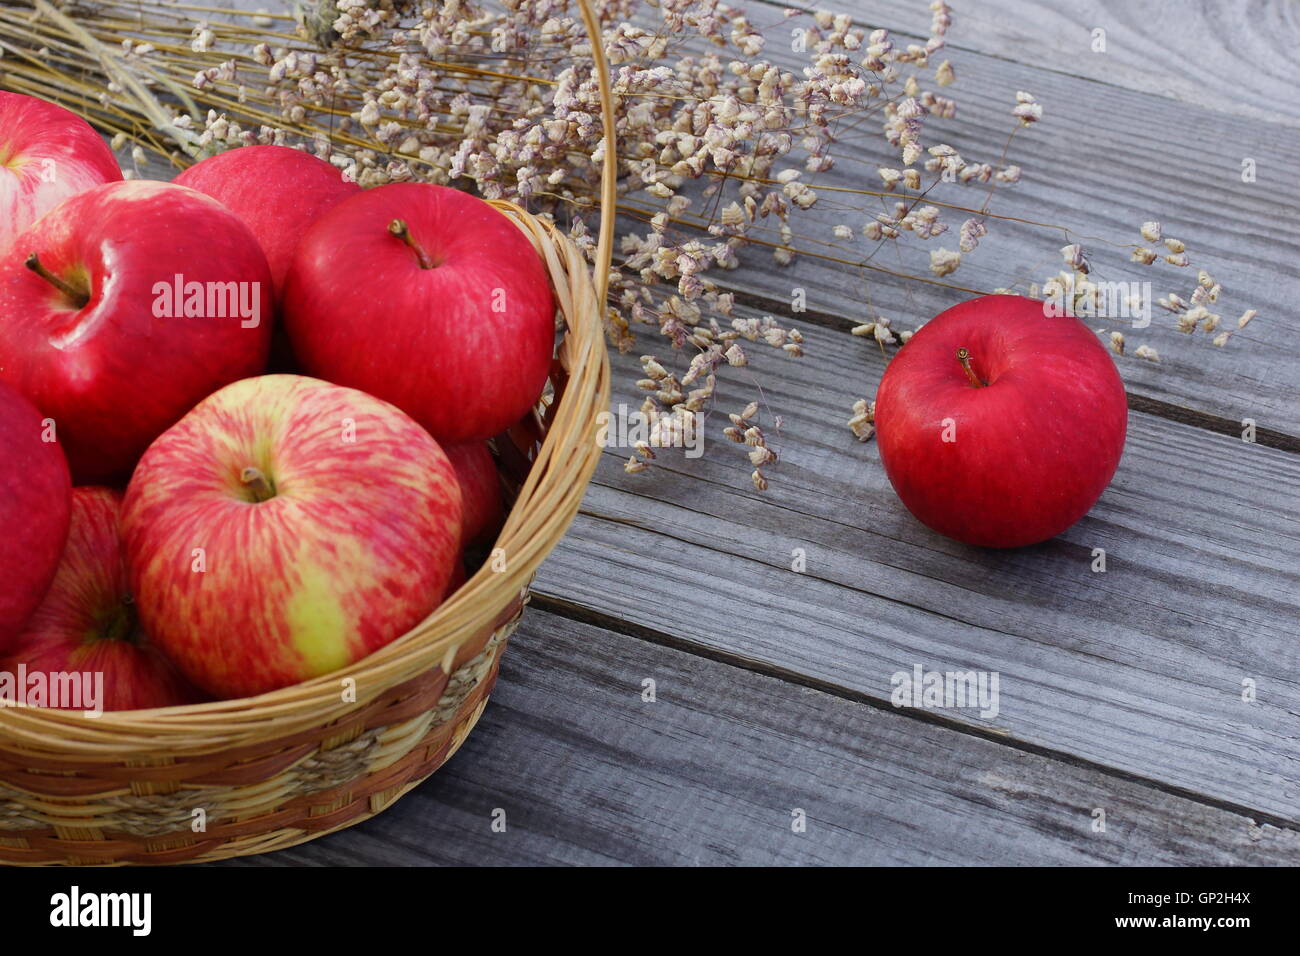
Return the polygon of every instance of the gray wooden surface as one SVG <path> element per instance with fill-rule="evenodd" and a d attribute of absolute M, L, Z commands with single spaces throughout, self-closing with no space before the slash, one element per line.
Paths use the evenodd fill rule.
<path fill-rule="evenodd" d="M 497 863 L 1300 864 L 1300 314 L 1299 106 L 1293 92 L 1300 9 L 1292 2 L 957 0 L 949 56 L 958 74 L 959 116 L 941 126 L 972 160 L 998 158 L 1016 89 L 1032 90 L 1047 111 L 1041 124 L 1017 137 L 1010 160 L 1026 167 L 1025 182 L 997 197 L 995 213 L 1066 224 L 1078 235 L 1133 239 L 1142 220 L 1159 217 L 1228 288 L 1232 307 L 1258 307 L 1261 317 L 1222 351 L 1161 326 L 1129 335 L 1160 350 L 1161 364 L 1121 363 L 1133 409 L 1128 448 L 1113 485 L 1085 520 L 1051 543 L 1009 553 L 977 551 L 933 535 L 904 512 L 881 472 L 874 444 L 858 445 L 843 426 L 853 399 L 870 396 L 884 368 L 880 353 L 846 331 L 873 309 L 907 325 L 953 304 L 961 294 L 806 259 L 783 271 L 755 250 L 725 279 L 749 313 L 786 315 L 793 287 L 806 289 L 810 312 L 793 318 L 808 342 L 801 361 L 750 350 L 770 414 L 783 416 L 769 492 L 753 492 L 744 455 L 720 439 L 723 417 L 755 395 L 744 373 L 725 384 L 702 461 L 664 455 L 646 475 L 626 476 L 623 451 L 607 453 L 575 526 L 538 575 L 535 600 L 505 659 L 498 689 L 479 727 L 449 765 L 378 819 L 305 846 L 228 865 Z M 1057 268 L 1061 235 L 1002 222 L 954 279 L 979 290 L 1039 280 Z M 914 667 L 999 673 L 1001 712 L 899 710 L 890 704 L 891 674 Z M 827 0 L 864 22 L 923 37 L 930 17 L 925 2 Z M 1101 278 L 1152 278 L 1157 294 L 1190 291 L 1195 270 L 1140 274 L 1100 248 L 1093 261 Z M 814 183 L 875 188 L 876 151 L 855 163 L 850 136 L 841 163 Z M 617 401 L 637 406 L 632 359 L 616 357 Z M 809 234 L 843 221 L 829 201 L 800 220 Z M 755 22 L 777 22 L 779 7 L 749 0 Z M 925 258 L 889 254 L 888 267 L 924 271 Z M 1257 421 L 1260 442 L 1240 441 L 1241 419 Z M 1092 571 L 1094 548 L 1107 550 L 1107 572 Z M 1257 181 L 1241 181 L 1242 159 L 1256 161 Z M 1093 29 L 1106 30 L 1106 53 L 1092 52 Z M 795 548 L 805 553 L 804 571 L 791 571 Z"/>

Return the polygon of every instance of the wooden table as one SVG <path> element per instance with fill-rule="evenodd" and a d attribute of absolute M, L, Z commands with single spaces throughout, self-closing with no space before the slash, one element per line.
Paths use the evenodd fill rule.
<path fill-rule="evenodd" d="M 1271 864 L 1300 863 L 1300 288 L 1300 104 L 1293 93 L 1300 6 L 1287 2 L 957 0 L 948 53 L 957 72 L 958 117 L 945 126 L 964 154 L 996 160 L 1007 135 L 1015 90 L 1033 91 L 1047 111 L 1041 123 L 1016 138 L 1011 158 L 1027 170 L 1021 186 L 998 196 L 994 212 L 1068 225 L 1079 234 L 1132 242 L 1147 218 L 1188 242 L 1194 267 L 1139 275 L 1113 267 L 1109 277 L 1153 278 L 1157 295 L 1189 292 L 1202 265 L 1228 287 L 1227 323 L 1250 305 L 1261 315 L 1224 350 L 1161 325 L 1128 337 L 1159 350 L 1160 364 L 1121 359 L 1132 410 L 1127 451 L 1113 484 L 1086 518 L 1053 542 L 1013 552 L 980 551 L 937 537 L 909 517 L 888 487 L 873 444 L 857 444 L 844 425 L 854 399 L 871 396 L 885 364 L 879 350 L 846 331 L 863 317 L 863 298 L 905 327 L 957 301 L 957 293 L 802 260 L 784 270 L 756 251 L 727 279 L 747 315 L 776 314 L 804 331 L 806 358 L 751 351 L 770 413 L 784 417 L 767 493 L 753 491 L 744 455 L 719 437 L 725 412 L 738 411 L 756 392 L 748 372 L 727 376 L 701 461 L 665 454 L 645 475 L 624 474 L 625 449 L 608 452 L 568 537 L 544 566 L 485 718 L 449 766 L 376 820 L 307 845 L 232 865 L 489 863 L 494 864 Z M 981 290 L 1044 277 L 1058 267 L 1062 235 L 1001 222 L 956 278 Z M 999 674 L 1000 713 L 892 707 L 891 674 L 921 668 Z M 923 39 L 929 17 L 925 3 L 840 0 L 861 21 Z M 637 407 L 635 356 L 616 357 L 616 401 Z M 842 166 L 817 182 L 863 182 L 863 167 Z M 809 312 L 789 316 L 791 288 L 806 288 Z M 755 21 L 776 22 L 779 9 L 751 0 Z M 1256 442 L 1242 441 L 1243 418 L 1256 422 Z M 1257 181 L 1243 182 L 1242 160 L 1254 159 Z M 1094 572 L 1094 548 L 1106 549 L 1106 572 Z M 804 549 L 806 569 L 792 571 L 794 549 Z M 1095 29 L 1105 30 L 1106 52 L 1094 52 Z"/>

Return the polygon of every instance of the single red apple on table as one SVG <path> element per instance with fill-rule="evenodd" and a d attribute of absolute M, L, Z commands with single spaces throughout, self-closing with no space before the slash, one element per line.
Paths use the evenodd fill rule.
<path fill-rule="evenodd" d="M 62 450 L 53 439 L 57 433 L 30 402 L 9 387 L 0 382 L 0 653 L 14 640 L 49 588 L 63 551 L 69 528 L 71 487 L 68 467 Z"/>
<path fill-rule="evenodd" d="M 211 198 L 189 189 L 164 183 L 135 181 L 105 184 L 66 200 L 20 236 L 8 254 L 0 257 L 0 378 L 20 390 L 55 422 L 77 483 L 111 479 L 127 473 L 148 444 L 201 399 L 226 383 L 263 371 L 273 319 L 269 269 L 257 242 L 236 216 Z"/>
<path fill-rule="evenodd" d="M 920 328 L 890 362 L 877 391 L 875 421 L 881 458 L 890 482 L 912 514 L 935 531 L 966 543 L 992 547 L 1015 547 L 1043 541 L 1067 529 L 1089 510 L 1109 483 L 1120 461 L 1126 433 L 1127 405 L 1124 387 L 1110 356 L 1094 334 L 1075 317 L 1046 315 L 1043 301 L 998 294 L 974 299 L 950 308 Z"/>
<path fill-rule="evenodd" d="M 34 97 L 0 90 L 0 256 L 4 254 L 15 238 L 30 225 L 65 199 L 98 185 L 123 179 L 117 161 L 99 134 L 83 119 L 56 104 Z"/>
<path fill-rule="evenodd" d="M 456 443 L 491 438 L 519 420 L 538 400 L 549 372 L 555 337 L 555 301 L 541 258 L 525 235 L 503 214 L 480 199 L 456 190 L 427 184 L 403 183 L 376 187 L 341 202 L 316 220 L 299 244 L 284 289 L 284 321 L 293 349 L 308 373 L 369 392 L 402 408 L 442 442 Z"/>
<path fill-rule="evenodd" d="M 128 486 L 123 521 L 133 591 L 144 628 L 197 686 L 221 697 L 248 696 L 286 686 L 346 666 L 399 637 L 433 611 L 441 601 L 458 556 L 462 502 L 454 470 L 435 440 L 400 410 L 365 393 L 301 376 L 269 375 L 233 383 L 205 400 L 147 449 Z"/>
<path fill-rule="evenodd" d="M 462 494 L 464 509 L 462 545 L 467 546 L 482 543 L 494 537 L 504 518 L 500 481 L 492 454 L 485 442 L 443 445 L 443 449 L 455 470 Z"/>
<path fill-rule="evenodd" d="M 342 200 L 360 192 L 360 187 L 327 162 L 300 150 L 278 145 L 251 145 L 228 150 L 197 163 L 174 178 L 173 183 L 195 189 L 217 200 L 237 215 L 249 228 L 260 244 L 266 256 L 278 296 L 298 242 L 314 220 Z"/>
<path fill-rule="evenodd" d="M 201 698 L 142 631 L 127 586 L 127 574 L 119 528 L 122 494 L 109 488 L 80 487 L 72 491 L 72 514 L 66 549 L 45 598 L 0 665 L 0 670 L 15 674 L 20 663 L 30 672 L 102 675 L 103 699 L 97 702 L 103 710 L 136 710 L 192 703 Z M 81 703 L 53 704 L 81 709 Z"/>

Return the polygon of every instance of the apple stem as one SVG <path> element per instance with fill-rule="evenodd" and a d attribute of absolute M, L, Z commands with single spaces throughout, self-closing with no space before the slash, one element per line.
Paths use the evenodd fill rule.
<path fill-rule="evenodd" d="M 270 499 L 276 496 L 276 489 L 263 472 L 255 467 L 250 466 L 243 469 L 241 473 L 241 481 L 248 489 L 252 495 L 254 503 L 259 503 Z"/>
<path fill-rule="evenodd" d="M 956 351 L 956 355 L 964 370 L 969 380 L 974 387 L 986 387 L 987 383 L 980 380 L 973 370 L 970 363 L 970 354 L 968 349 L 964 347 L 959 347 Z"/>
<path fill-rule="evenodd" d="M 25 261 L 25 266 L 55 287 L 80 309 L 85 307 L 90 302 L 90 295 L 86 292 L 77 288 L 51 272 L 40 262 L 37 253 L 31 253 Z"/>
<path fill-rule="evenodd" d="M 391 234 L 398 238 L 414 251 L 422 269 L 433 269 L 437 265 L 427 254 L 410 233 L 407 223 L 399 218 L 392 221 L 389 225 L 388 229 Z"/>

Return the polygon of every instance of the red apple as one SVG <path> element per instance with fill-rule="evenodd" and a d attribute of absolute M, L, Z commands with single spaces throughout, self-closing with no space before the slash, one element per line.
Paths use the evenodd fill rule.
<path fill-rule="evenodd" d="M 221 202 L 245 223 L 261 245 L 271 270 L 275 291 L 281 290 L 295 247 L 311 223 L 329 208 L 360 191 L 360 187 L 327 162 L 301 150 L 275 145 L 252 145 L 228 150 L 200 162 L 176 176 L 173 182 L 202 192 Z"/>
<path fill-rule="evenodd" d="M 0 90 L 0 257 L 4 254 L 14 239 L 31 224 L 65 199 L 98 185 L 123 179 L 116 159 L 99 134 L 83 119 L 56 104 L 34 97 Z"/>
<path fill-rule="evenodd" d="M 264 369 L 273 317 L 269 269 L 257 242 L 236 216 L 211 198 L 185 188 L 163 183 L 135 181 L 102 185 L 65 201 L 19 237 L 9 255 L 0 258 L 0 379 L 14 385 L 54 420 L 78 483 L 114 478 L 127 472 L 149 443 L 203 397 L 225 384 Z"/>
<path fill-rule="evenodd" d="M 1015 547 L 1043 541 L 1067 529 L 1090 509 L 1110 481 L 1120 460 L 1126 434 L 1127 406 L 1124 388 L 1110 355 L 1090 330 L 1074 316 L 1047 316 L 1042 301 L 1000 294 L 977 298 L 950 308 L 919 329 L 889 364 L 877 393 L 875 419 L 881 458 L 890 482 L 912 514 L 937 532 L 970 544 L 993 547 Z"/>
<path fill-rule="evenodd" d="M 50 586 L 68 535 L 70 508 L 70 477 L 64 454 L 54 439 L 56 431 L 31 403 L 9 387 L 0 382 L 0 652 L 16 637 Z"/>
<path fill-rule="evenodd" d="M 196 685 L 220 697 L 249 696 L 291 684 L 344 667 L 399 637 L 433 611 L 441 601 L 457 560 L 462 506 L 454 470 L 435 440 L 400 410 L 365 393 L 301 376 L 272 375 L 235 382 L 203 401 L 148 449 L 128 485 L 123 520 L 133 591 L 145 628 Z"/>
<path fill-rule="evenodd" d="M 455 445 L 444 445 L 443 449 L 454 468 L 461 490 L 464 507 L 463 533 L 462 544 L 466 546 L 477 544 L 494 537 L 504 518 L 500 481 L 492 454 L 485 442 L 474 442 Z"/>
<path fill-rule="evenodd" d="M 453 443 L 491 438 L 519 420 L 538 400 L 549 371 L 555 336 L 555 305 L 546 270 L 529 240 L 506 216 L 478 198 L 453 189 L 425 184 L 401 183 L 370 189 L 335 206 L 313 223 L 299 245 L 284 288 L 284 319 L 294 351 L 308 373 L 369 392 L 401 407 L 441 441 Z"/>
<path fill-rule="evenodd" d="M 30 672 L 102 675 L 103 698 L 97 702 L 102 710 L 135 710 L 186 704 L 201 698 L 142 631 L 127 586 L 127 575 L 119 529 L 122 494 L 109 488 L 81 487 L 72 491 L 72 516 L 67 545 L 50 589 L 0 668 L 14 674 L 21 664 Z M 80 702 L 51 705 L 81 709 Z"/>

